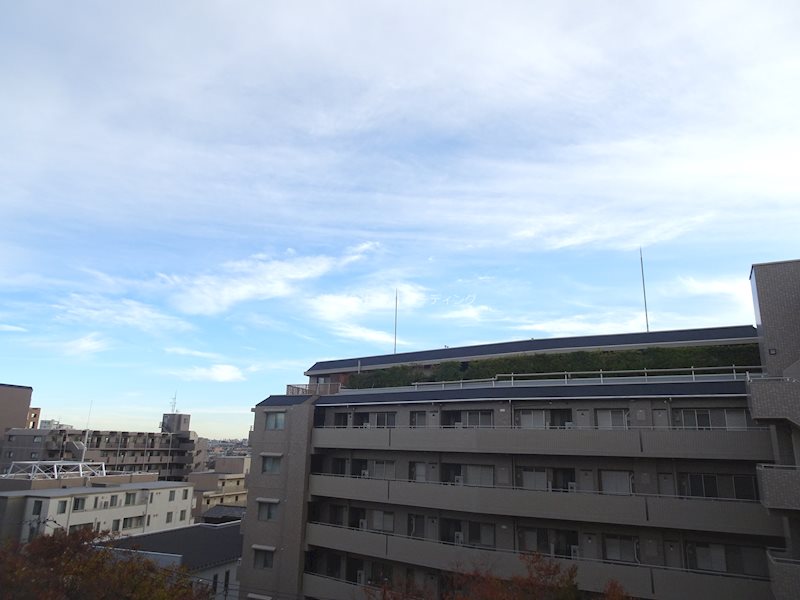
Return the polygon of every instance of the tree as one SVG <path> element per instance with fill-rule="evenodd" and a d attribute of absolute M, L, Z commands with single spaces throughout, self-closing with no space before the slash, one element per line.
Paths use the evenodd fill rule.
<path fill-rule="evenodd" d="M 586 597 L 579 590 L 576 583 L 577 567 L 574 565 L 564 570 L 559 562 L 538 553 L 527 553 L 519 555 L 524 567 L 524 574 L 505 579 L 496 576 L 487 568 L 475 567 L 470 570 L 456 569 L 444 578 L 444 590 L 436 592 L 404 582 L 399 586 L 384 585 L 380 588 L 368 588 L 364 593 L 369 600 L 577 600 Z M 610 580 L 597 600 L 631 600 L 623 588 L 616 580 Z"/>
<path fill-rule="evenodd" d="M 141 600 L 207 600 L 211 598 L 210 589 L 205 585 L 193 582 L 185 570 L 166 569 L 136 553 L 118 553 L 109 545 L 98 545 L 102 535 L 90 530 L 84 529 L 69 533 L 60 528 L 51 535 L 38 537 L 26 544 L 8 543 L 0 549 L 0 600 L 101 600 L 108 599 Z"/>

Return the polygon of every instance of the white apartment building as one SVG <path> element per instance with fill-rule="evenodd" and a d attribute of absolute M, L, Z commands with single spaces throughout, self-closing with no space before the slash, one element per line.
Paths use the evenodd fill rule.
<path fill-rule="evenodd" d="M 12 538 L 24 543 L 39 535 L 47 535 L 57 529 L 72 531 L 83 528 L 90 528 L 96 531 L 110 531 L 124 536 L 166 530 L 192 524 L 193 490 L 192 485 L 180 482 L 153 481 L 112 485 L 41 489 L 34 489 L 0 492 L 0 540 Z"/>

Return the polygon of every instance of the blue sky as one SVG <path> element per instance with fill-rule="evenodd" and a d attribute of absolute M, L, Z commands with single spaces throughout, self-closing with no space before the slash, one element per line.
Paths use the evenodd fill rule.
<path fill-rule="evenodd" d="M 750 263 L 799 258 L 800 199 L 800 6 L 795 2 L 242 2 L 30 3 L 3 2 L 0 42 L 0 382 L 31 386 L 44 417 L 101 429 L 154 429 L 173 396 L 202 436 L 245 437 L 254 403 L 294 382 L 317 360 L 392 352 L 395 289 L 399 295 L 398 351 L 524 338 L 644 330 L 638 248 L 644 253 L 652 330 L 753 323 L 748 277 Z"/>

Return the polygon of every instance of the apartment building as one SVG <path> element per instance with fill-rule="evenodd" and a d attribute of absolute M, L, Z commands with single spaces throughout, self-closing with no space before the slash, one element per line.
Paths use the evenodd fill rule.
<path fill-rule="evenodd" d="M 67 429 L 32 429 L 14 428 L 6 430 L 0 456 L 0 473 L 5 472 L 14 461 L 61 460 L 104 462 L 110 470 L 126 472 L 156 472 L 161 480 L 184 481 L 192 471 L 205 469 L 207 460 L 207 441 L 189 429 L 190 416 L 182 414 L 164 414 L 160 432 L 145 432 Z"/>
<path fill-rule="evenodd" d="M 27 428 L 30 422 L 30 414 L 31 410 L 39 410 L 30 408 L 31 399 L 33 391 L 31 387 L 7 384 L 0 383 L 0 435 L 9 428 Z M 0 441 L 0 449 L 2 446 L 2 441 Z"/>
<path fill-rule="evenodd" d="M 245 526 L 240 598 L 298 594 L 307 598 L 348 599 L 362 596 L 370 586 L 413 584 L 435 595 L 446 583 L 445 573 L 478 564 L 502 577 L 521 572 L 520 553 L 537 551 L 576 569 L 579 589 L 598 593 L 613 577 L 634 597 L 671 600 L 718 598 L 749 600 L 795 598 L 800 585 L 800 462 L 800 261 L 755 265 L 751 273 L 758 325 L 526 341 L 322 362 L 308 369 L 309 385 L 288 386 L 286 395 L 272 395 L 254 408 L 253 455 L 260 463 L 252 470 Z M 366 373 L 407 367 L 416 379 L 393 387 L 355 389 Z M 436 373 L 471 372 L 473 366 L 526 364 L 530 371 L 498 371 L 474 380 L 436 380 Z M 615 356 L 626 368 L 542 370 L 535 365 L 615 363 Z"/>
<path fill-rule="evenodd" d="M 108 485 L 0 491 L 0 540 L 15 539 L 24 543 L 40 535 L 46 535 L 57 529 L 73 530 L 89 528 L 99 532 L 108 530 L 124 536 L 181 527 L 192 523 L 191 511 L 193 503 L 192 486 L 184 483 L 156 481 Z"/>
<path fill-rule="evenodd" d="M 188 481 L 194 486 L 195 494 L 195 507 L 193 511 L 193 516 L 198 519 L 205 512 L 218 505 L 235 506 L 245 506 L 247 501 L 247 495 L 246 476 L 244 472 L 236 473 L 221 473 L 214 471 L 200 471 L 189 474 Z"/>

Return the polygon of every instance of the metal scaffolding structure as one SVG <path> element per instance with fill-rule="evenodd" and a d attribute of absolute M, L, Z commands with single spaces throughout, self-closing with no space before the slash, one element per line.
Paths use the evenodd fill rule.
<path fill-rule="evenodd" d="M 105 463 L 99 462 L 64 461 L 21 461 L 12 463 L 7 473 L 0 475 L 0 478 L 27 479 L 33 480 L 38 479 L 57 479 L 102 476 L 107 476 Z"/>

